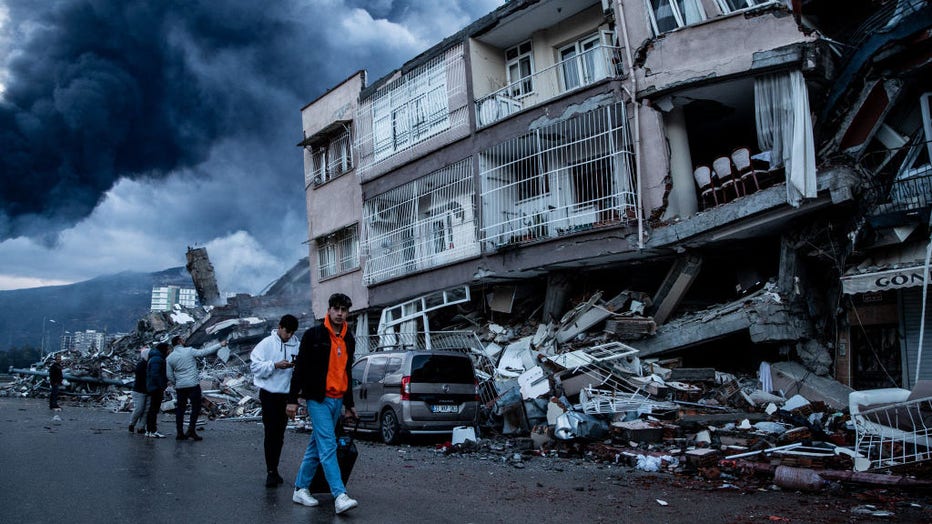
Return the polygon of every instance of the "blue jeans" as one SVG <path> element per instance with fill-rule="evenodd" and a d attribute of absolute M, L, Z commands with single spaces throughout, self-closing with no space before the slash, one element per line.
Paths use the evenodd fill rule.
<path fill-rule="evenodd" d="M 307 409 L 313 426 L 313 430 L 295 481 L 296 489 L 308 488 L 317 469 L 318 464 L 322 465 L 323 471 L 334 498 L 346 492 L 336 454 L 337 445 L 335 433 L 335 426 L 342 410 L 342 399 L 337 399 L 326 397 L 322 402 L 307 400 Z"/>

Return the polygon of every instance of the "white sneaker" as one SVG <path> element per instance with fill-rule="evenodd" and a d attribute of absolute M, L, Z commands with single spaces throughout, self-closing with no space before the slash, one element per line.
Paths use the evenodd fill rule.
<path fill-rule="evenodd" d="M 151 438 L 165 438 L 165 435 L 162 434 L 156 431 L 157 432 L 147 432 L 144 436 Z"/>
<path fill-rule="evenodd" d="M 339 514 L 349 510 L 357 506 L 358 502 L 354 499 L 350 498 L 346 493 L 341 493 L 335 500 L 335 513 Z"/>
<path fill-rule="evenodd" d="M 307 488 L 302 488 L 294 491 L 293 496 L 293 501 L 300 504 L 311 507 L 316 506 L 320 503 L 318 500 L 312 496 Z"/>

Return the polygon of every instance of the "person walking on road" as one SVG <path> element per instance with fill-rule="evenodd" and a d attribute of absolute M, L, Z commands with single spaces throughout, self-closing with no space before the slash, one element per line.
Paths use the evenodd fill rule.
<path fill-rule="evenodd" d="M 279 321 L 278 328 L 257 344 L 250 354 L 250 368 L 255 386 L 259 389 L 259 395 L 262 408 L 262 420 L 264 431 L 264 447 L 265 461 L 267 468 L 266 487 L 275 487 L 284 483 L 278 469 L 288 418 L 286 410 L 294 363 L 298 350 L 298 341 L 293 336 L 298 327 L 298 320 L 294 315 L 286 314 Z"/>
<path fill-rule="evenodd" d="M 141 434 L 145 432 L 146 416 L 148 410 L 150 398 L 148 393 L 147 380 L 147 361 L 150 350 L 147 346 L 141 350 L 140 359 L 135 366 L 135 379 L 132 392 L 134 407 L 132 414 L 131 421 L 128 428 L 130 433 L 137 431 Z M 139 422 L 138 430 L 136 427 Z"/>
<path fill-rule="evenodd" d="M 184 440 L 188 438 L 197 441 L 204 439 L 196 433 L 196 424 L 201 408 L 201 392 L 196 357 L 201 357 L 215 353 L 222 347 L 226 346 L 226 340 L 199 350 L 185 346 L 185 339 L 180 336 L 174 336 L 171 341 L 173 348 L 171 353 L 166 360 L 167 374 L 168 380 L 173 383 L 176 393 L 176 440 Z M 191 414 L 187 432 L 183 432 L 184 414 L 189 400 L 191 404 Z"/>
<path fill-rule="evenodd" d="M 49 368 L 48 374 L 51 390 L 49 400 L 49 409 L 56 411 L 61 411 L 61 408 L 58 403 L 59 391 L 60 388 L 63 383 L 63 373 L 60 354 L 56 354 L 53 359 L 53 361 Z"/>
<path fill-rule="evenodd" d="M 157 418 L 167 386 L 167 379 L 165 359 L 171 352 L 171 346 L 165 342 L 161 342 L 149 351 L 147 366 L 147 377 L 146 381 L 150 405 L 147 413 L 146 426 L 147 430 L 145 436 L 152 438 L 164 438 L 165 436 L 157 431 Z"/>
<path fill-rule="evenodd" d="M 337 446 L 335 426 L 345 406 L 354 419 L 356 415 L 349 379 L 355 351 L 355 339 L 349 331 L 346 320 L 352 303 L 349 297 L 340 293 L 329 296 L 328 309 L 322 323 L 308 329 L 302 337 L 292 377 L 286 410 L 288 417 L 293 419 L 297 412 L 299 396 L 306 400 L 307 410 L 313 426 L 313 430 L 295 481 L 294 502 L 308 506 L 316 506 L 320 502 L 310 494 L 309 486 L 319 464 L 321 465 L 333 496 L 336 514 L 340 514 L 357 506 L 358 502 L 347 495 L 336 454 Z"/>

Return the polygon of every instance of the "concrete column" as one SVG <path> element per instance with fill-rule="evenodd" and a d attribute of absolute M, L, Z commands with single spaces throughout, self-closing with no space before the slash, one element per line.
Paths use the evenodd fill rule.
<path fill-rule="evenodd" d="M 693 168 L 690 152 L 684 111 L 682 107 L 675 107 L 664 115 L 665 132 L 670 149 L 670 169 L 672 181 L 672 188 L 669 195 L 667 208 L 664 217 L 666 219 L 676 217 L 688 217 L 698 212 L 698 200 L 693 177 Z"/>

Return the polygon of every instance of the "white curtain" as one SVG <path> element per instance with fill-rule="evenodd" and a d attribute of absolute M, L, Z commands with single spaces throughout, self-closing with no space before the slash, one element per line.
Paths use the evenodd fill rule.
<path fill-rule="evenodd" d="M 814 143 L 807 91 L 804 79 L 800 71 L 761 76 L 755 79 L 755 102 L 758 143 L 761 151 L 770 151 L 771 168 L 783 166 L 785 170 L 788 203 L 798 208 L 804 198 L 815 198 L 817 193 Z"/>

